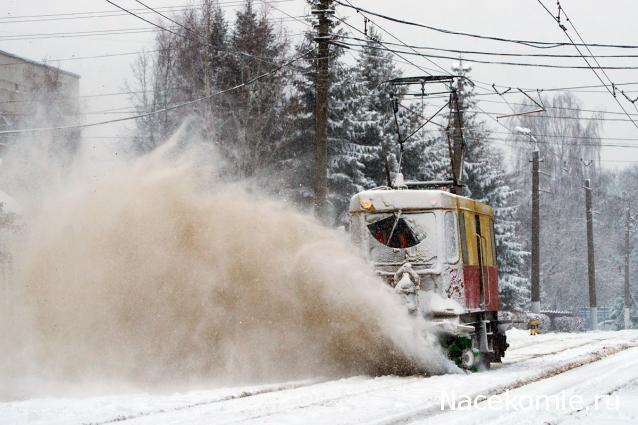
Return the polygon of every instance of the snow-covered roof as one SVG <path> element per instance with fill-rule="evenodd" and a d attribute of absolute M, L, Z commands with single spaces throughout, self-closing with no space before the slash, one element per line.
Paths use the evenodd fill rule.
<path fill-rule="evenodd" d="M 373 189 L 358 193 L 351 198 L 349 212 L 353 213 L 360 212 L 373 212 L 394 211 L 399 209 L 404 210 L 443 209 L 465 209 L 475 211 L 484 214 L 492 215 L 492 208 L 486 204 L 464 197 L 440 190 L 387 189 Z"/>

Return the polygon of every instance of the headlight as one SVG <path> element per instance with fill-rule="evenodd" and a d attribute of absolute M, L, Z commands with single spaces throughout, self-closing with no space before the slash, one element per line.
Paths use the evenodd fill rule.
<path fill-rule="evenodd" d="M 373 204 L 372 200 L 368 199 L 362 199 L 360 203 L 361 207 L 365 210 L 369 210 L 373 208 Z"/>

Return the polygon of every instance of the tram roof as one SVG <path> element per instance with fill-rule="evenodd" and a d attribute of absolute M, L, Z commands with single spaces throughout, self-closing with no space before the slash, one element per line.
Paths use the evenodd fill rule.
<path fill-rule="evenodd" d="M 382 188 L 363 191 L 358 193 L 350 199 L 349 213 L 370 212 L 390 212 L 398 210 L 406 211 L 413 210 L 451 209 L 459 209 L 472 211 L 481 214 L 493 215 L 493 209 L 489 206 L 478 201 L 442 190 L 408 189 L 391 189 Z"/>

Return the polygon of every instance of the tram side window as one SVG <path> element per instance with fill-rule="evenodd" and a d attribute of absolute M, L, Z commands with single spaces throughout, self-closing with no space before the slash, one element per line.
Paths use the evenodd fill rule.
<path fill-rule="evenodd" d="M 495 221 L 490 218 L 490 228 L 492 231 L 492 261 L 494 262 L 494 266 L 497 264 L 496 259 L 496 233 L 494 230 L 494 222 Z"/>
<path fill-rule="evenodd" d="M 461 210 L 459 217 L 459 221 L 461 244 L 463 263 L 465 264 L 469 264 L 468 251 L 466 232 L 465 215 Z"/>
<path fill-rule="evenodd" d="M 456 222 L 456 214 L 451 211 L 446 211 L 444 219 L 445 230 L 446 250 L 446 256 L 448 263 L 453 264 L 458 261 L 459 254 L 457 233 Z"/>
<path fill-rule="evenodd" d="M 494 226 L 492 218 L 486 215 L 482 215 L 480 218 L 480 225 L 481 233 L 483 237 L 483 248 L 485 252 L 483 254 L 485 265 L 494 266 L 496 265 L 495 240 Z"/>

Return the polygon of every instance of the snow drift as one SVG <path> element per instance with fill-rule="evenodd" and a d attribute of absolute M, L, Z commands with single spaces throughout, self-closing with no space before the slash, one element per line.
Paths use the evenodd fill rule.
<path fill-rule="evenodd" d="M 91 162 L 77 165 L 66 177 L 44 182 L 24 219 L 25 225 L 14 252 L 14 270 L 9 301 L 14 308 L 0 338 L 0 350 L 4 355 L 0 370 L 4 377 L 1 396 L 12 397 L 27 393 L 53 391 L 44 384 L 56 382 L 55 391 L 85 387 L 129 384 L 149 388 L 291 379 L 312 376 L 340 376 L 356 374 L 437 373 L 452 367 L 437 347 L 424 321 L 410 317 L 398 299 L 354 253 L 345 236 L 280 203 L 243 189 L 240 184 L 221 183 L 215 156 L 203 146 L 186 148 L 176 135 L 176 139 L 150 155 L 133 160 L 110 162 L 108 167 Z"/>

